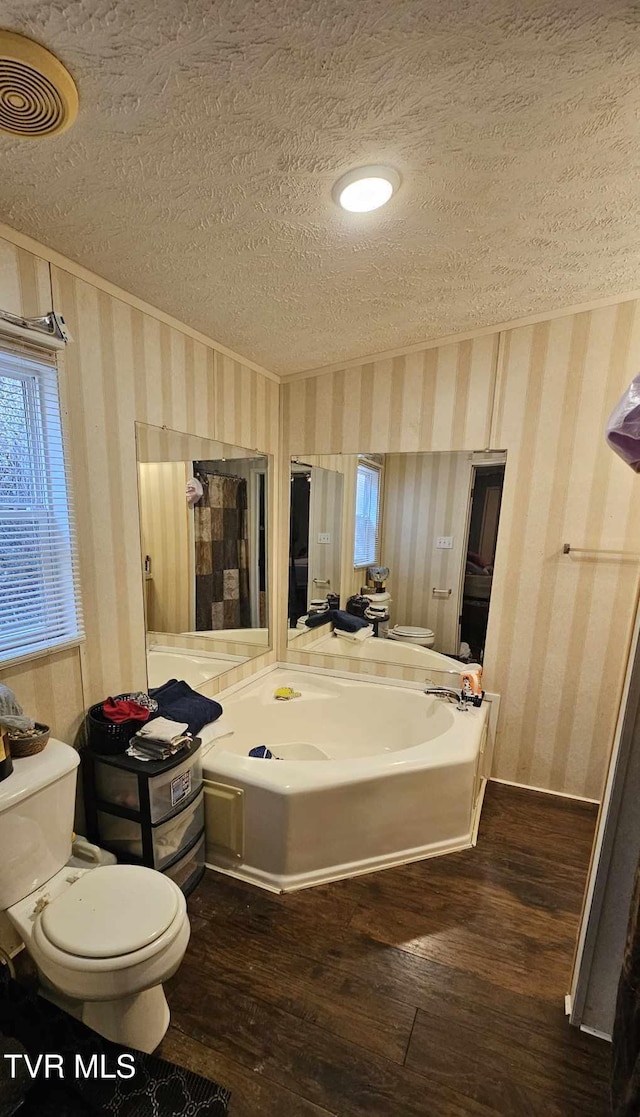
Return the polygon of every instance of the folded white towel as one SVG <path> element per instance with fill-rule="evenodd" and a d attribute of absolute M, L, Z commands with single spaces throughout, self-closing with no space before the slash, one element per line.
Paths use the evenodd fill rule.
<path fill-rule="evenodd" d="M 169 744 L 184 734 L 188 727 L 188 723 L 181 723 L 162 717 L 157 717 L 144 724 L 137 733 L 136 736 L 142 739 L 157 741 L 167 744 Z"/>
<path fill-rule="evenodd" d="M 348 640 L 352 642 L 362 642 L 373 635 L 373 626 L 367 626 L 366 628 L 362 628 L 355 632 L 348 632 L 335 628 L 333 633 L 337 636 Z"/>

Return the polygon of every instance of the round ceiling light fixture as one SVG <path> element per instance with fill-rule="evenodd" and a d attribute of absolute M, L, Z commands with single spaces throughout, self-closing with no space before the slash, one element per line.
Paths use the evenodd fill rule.
<path fill-rule="evenodd" d="M 387 203 L 399 187 L 401 182 L 400 174 L 393 168 L 380 165 L 372 165 L 358 168 L 348 172 L 339 178 L 334 185 L 332 193 L 335 202 L 348 212 L 357 213 L 371 212 Z"/>
<path fill-rule="evenodd" d="M 0 30 L 0 131 L 16 136 L 36 138 L 62 132 L 72 124 L 78 113 L 78 93 L 72 77 L 60 61 L 47 49 L 22 35 Z"/>

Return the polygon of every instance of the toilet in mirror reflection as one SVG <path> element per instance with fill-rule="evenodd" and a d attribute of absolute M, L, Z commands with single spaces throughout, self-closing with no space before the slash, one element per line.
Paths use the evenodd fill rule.
<path fill-rule="evenodd" d="M 426 666 L 425 649 L 468 661 L 483 662 L 498 540 L 498 532 L 507 454 L 501 451 L 300 456 L 292 461 L 292 490 L 289 574 L 289 649 L 413 666 Z M 313 502 L 313 475 L 322 469 L 333 477 L 337 500 L 323 512 L 322 525 L 331 523 L 332 553 L 341 557 L 332 571 L 331 593 L 339 598 L 340 609 L 360 615 L 366 606 L 355 599 L 364 595 L 374 604 L 384 602 L 390 617 L 387 638 L 372 637 L 355 643 L 335 636 L 330 621 L 316 628 L 306 624 L 311 603 L 330 592 L 314 578 L 306 578 L 305 557 L 320 549 L 320 532 L 311 531 L 307 510 Z M 390 569 L 383 587 L 373 581 L 374 567 Z"/>
<path fill-rule="evenodd" d="M 136 424 L 141 548 L 147 652 L 148 683 L 151 688 L 176 675 L 196 687 L 269 648 L 267 581 L 268 456 L 239 447 L 144 424 Z"/>

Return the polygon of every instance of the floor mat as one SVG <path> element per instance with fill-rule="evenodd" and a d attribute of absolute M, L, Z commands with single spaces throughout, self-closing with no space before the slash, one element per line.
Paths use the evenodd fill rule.
<path fill-rule="evenodd" d="M 4 967 L 0 966 L 0 1035 L 13 1038 L 23 1045 L 32 1062 L 40 1055 L 53 1054 L 62 1056 L 62 1079 L 56 1067 L 47 1069 L 42 1060 L 35 1079 L 29 1079 L 29 1089 L 19 1114 L 58 1117 L 91 1117 L 95 1114 L 111 1114 L 116 1117 L 224 1117 L 228 1110 L 229 1092 L 216 1083 L 161 1059 L 111 1043 L 26 987 L 11 979 Z M 3 1080 L 7 1086 L 12 1062 L 4 1060 L 0 1071 L 0 1117 L 3 1113 Z M 118 1077 L 119 1073 L 129 1074 L 133 1065 L 135 1072 L 131 1077 Z"/>

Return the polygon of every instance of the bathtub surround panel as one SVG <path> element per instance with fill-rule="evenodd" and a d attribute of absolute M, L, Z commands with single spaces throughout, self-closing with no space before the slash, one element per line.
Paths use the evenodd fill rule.
<path fill-rule="evenodd" d="M 562 555 L 563 544 L 640 553 L 637 477 L 607 449 L 603 434 L 606 417 L 640 365 L 640 311 L 638 301 L 626 301 L 448 345 L 300 378 L 283 384 L 283 450 L 293 453 L 414 452 L 427 449 L 472 450 L 485 446 L 508 452 L 484 666 L 486 686 L 502 696 L 501 721 L 493 773 L 499 778 L 593 799 L 600 798 L 621 693 L 639 580 L 640 565 L 636 558 Z M 342 669 L 346 659 L 295 650 L 295 646 L 280 659 Z M 375 675 L 397 674 L 392 666 L 371 665 Z"/>

